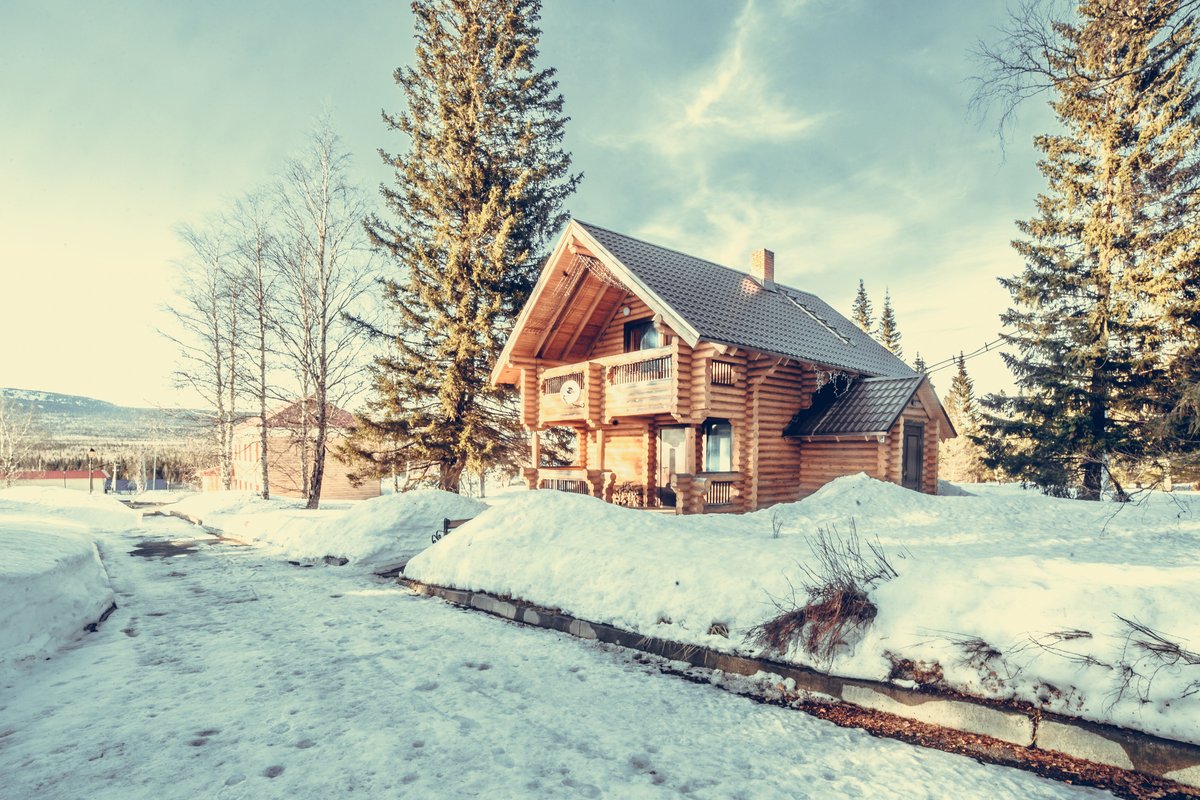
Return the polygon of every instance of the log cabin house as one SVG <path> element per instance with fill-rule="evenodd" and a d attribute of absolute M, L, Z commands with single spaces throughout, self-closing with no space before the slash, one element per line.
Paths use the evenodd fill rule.
<path fill-rule="evenodd" d="M 685 513 L 749 511 L 802 498 L 836 477 L 861 472 L 926 493 L 937 492 L 938 442 L 956 434 L 926 376 L 918 374 L 818 297 L 774 282 L 774 254 L 763 249 L 752 254 L 750 272 L 741 272 L 573 219 L 553 251 L 493 371 L 492 383 L 514 385 L 519 391 L 522 422 L 532 434 L 532 465 L 523 472 L 530 488 L 581 492 L 623 505 Z M 567 467 L 541 467 L 539 432 L 554 426 L 571 427 L 577 436 L 577 464 Z"/>

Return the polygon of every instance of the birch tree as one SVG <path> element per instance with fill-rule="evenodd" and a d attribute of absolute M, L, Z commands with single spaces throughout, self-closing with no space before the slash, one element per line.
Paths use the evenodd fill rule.
<path fill-rule="evenodd" d="M 33 405 L 18 402 L 0 392 L 0 480 L 5 487 L 12 486 L 16 479 L 16 474 L 28 467 L 41 440 L 41 433 L 37 421 L 37 415 Z"/>
<path fill-rule="evenodd" d="M 327 119 L 317 124 L 302 154 L 289 161 L 279 188 L 280 251 L 278 296 L 273 311 L 293 371 L 301 387 L 300 438 L 304 452 L 304 486 L 308 509 L 318 509 L 328 449 L 330 405 L 340 403 L 360 387 L 365 367 L 366 342 L 357 327 L 349 322 L 350 315 L 364 319 L 365 294 L 372 276 L 372 255 L 362 223 L 369 209 L 363 194 L 351 184 L 346 174 L 349 157 Z"/>
<path fill-rule="evenodd" d="M 248 349 L 239 380 L 243 390 L 253 403 L 259 424 L 259 462 L 261 487 L 260 494 L 265 499 L 270 499 L 268 404 L 273 395 L 273 386 L 269 380 L 274 354 L 274 334 L 273 309 L 278 277 L 278 252 L 268 197 L 261 191 L 246 196 L 235 205 L 230 220 L 235 239 L 232 251 L 233 285 L 241 304 Z"/>
<path fill-rule="evenodd" d="M 223 224 L 215 223 L 205 230 L 184 226 L 179 233 L 190 254 L 181 266 L 176 302 L 167 309 L 178 325 L 178 332 L 164 334 L 179 346 L 181 364 L 174 374 L 175 385 L 192 389 L 209 410 L 211 428 L 218 456 L 221 484 L 226 490 L 232 488 L 233 430 L 237 421 L 237 378 L 241 356 L 239 343 L 241 315 L 235 284 L 231 276 L 228 246 Z"/>

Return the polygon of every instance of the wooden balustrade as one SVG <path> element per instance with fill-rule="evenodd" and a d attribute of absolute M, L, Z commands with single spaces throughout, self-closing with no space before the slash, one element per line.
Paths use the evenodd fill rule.
<path fill-rule="evenodd" d="M 725 386 L 735 386 L 737 379 L 737 365 L 733 363 L 724 361 L 714 360 L 710 362 L 709 371 L 709 380 L 712 385 Z"/>
<path fill-rule="evenodd" d="M 541 482 L 541 488 L 569 493 L 581 494 L 586 495 L 590 494 L 590 485 L 586 480 L 578 479 L 543 479 Z"/>
<path fill-rule="evenodd" d="M 555 395 L 559 394 L 564 384 L 568 381 L 572 380 L 579 384 L 582 390 L 586 388 L 584 384 L 584 374 L 582 370 L 576 368 L 576 370 L 560 374 L 551 375 L 543 380 L 542 395 Z"/>
<path fill-rule="evenodd" d="M 710 506 L 720 506 L 731 505 L 733 501 L 733 492 L 734 480 L 710 480 L 705 493 L 705 505 Z"/>
<path fill-rule="evenodd" d="M 666 355 L 629 363 L 619 364 L 608 368 L 607 379 L 607 384 L 615 386 L 652 381 L 665 380 L 673 377 L 673 360 L 670 355 Z"/>

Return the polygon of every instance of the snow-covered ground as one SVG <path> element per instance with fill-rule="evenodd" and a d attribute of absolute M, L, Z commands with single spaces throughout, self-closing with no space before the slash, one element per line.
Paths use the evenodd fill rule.
<path fill-rule="evenodd" d="M 263 500 L 259 496 L 238 492 L 215 492 L 193 495 L 169 506 L 170 510 L 199 520 L 233 538 L 268 546 L 287 558 L 308 562 L 318 561 L 327 556 L 346 559 L 353 564 L 370 567 L 403 563 L 429 545 L 433 531 L 440 529 L 445 518 L 460 519 L 476 516 L 487 507 L 480 501 L 435 489 L 422 489 L 355 502 L 322 504 L 320 511 L 306 511 L 301 500 L 281 499 Z"/>
<path fill-rule="evenodd" d="M 757 654 L 764 651 L 745 637 L 751 628 L 804 601 L 805 567 L 816 568 L 811 543 L 821 529 L 878 541 L 900 576 L 870 591 L 879 615 L 828 662 L 793 646 L 783 658 L 845 676 L 884 680 L 906 660 L 943 673 L 942 685 L 978 696 L 1029 700 L 1051 710 L 1200 743 L 1200 591 L 1200 501 L 1194 493 L 1156 494 L 1129 505 L 1054 499 L 1013 487 L 968 487 L 973 496 L 926 496 L 860 475 L 839 479 L 803 501 L 742 516 L 672 517 L 622 509 L 586 497 L 550 492 L 529 493 L 488 511 L 409 562 L 405 575 L 433 584 L 505 594 L 658 637 Z M 1188 652 L 1173 653 L 1120 618 L 1158 632 Z M 728 628 L 730 638 L 708 633 L 715 623 Z"/>
<path fill-rule="evenodd" d="M 48 661 L 25 662 L 0 677 L 0 796 L 7 798 L 211 798 L 451 797 L 788 798 L 1098 797 L 1108 795 L 834 726 L 814 718 L 665 676 L 626 653 L 550 632 L 524 628 L 417 596 L 356 570 L 292 568 L 264 548 L 202 543 L 172 558 L 144 558 L 129 553 L 155 551 L 151 543 L 200 535 L 198 529 L 177 519 L 146 519 L 146 530 L 97 534 L 120 608 L 99 631 Z"/>
<path fill-rule="evenodd" d="M 85 626 L 96 621 L 113 603 L 113 592 L 93 541 L 99 530 L 126 530 L 137 526 L 138 516 L 113 499 L 59 488 L 23 487 L 0 490 L 0 671 L 20 660 L 38 658 L 54 653 L 84 635 Z"/>

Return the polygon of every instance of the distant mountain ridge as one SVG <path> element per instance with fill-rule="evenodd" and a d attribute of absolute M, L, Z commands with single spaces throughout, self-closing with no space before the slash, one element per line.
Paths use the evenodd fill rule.
<path fill-rule="evenodd" d="M 129 443 L 189 439 L 203 434 L 205 426 L 203 412 L 186 409 L 167 409 L 127 407 L 88 397 L 36 390 L 0 388 L 0 397 L 21 409 L 33 408 L 39 428 L 56 442 L 67 444 L 76 442 Z"/>

